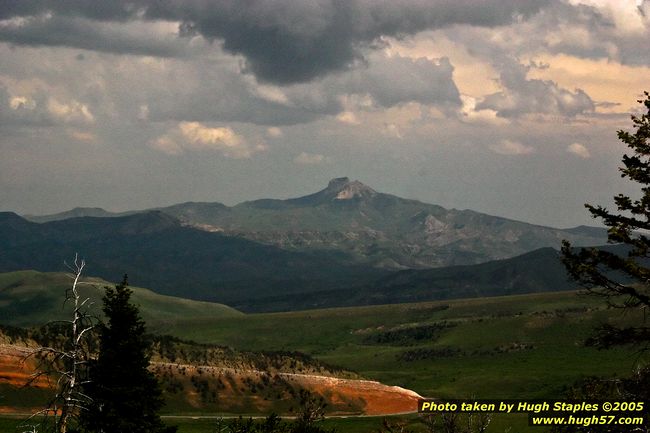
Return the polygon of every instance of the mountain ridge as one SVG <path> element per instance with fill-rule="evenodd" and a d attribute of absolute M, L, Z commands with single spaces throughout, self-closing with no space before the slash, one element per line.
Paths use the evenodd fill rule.
<path fill-rule="evenodd" d="M 397 272 L 357 263 L 354 258 L 339 250 L 291 251 L 220 232 L 212 233 L 185 224 L 161 210 L 115 218 L 80 217 L 40 224 L 27 221 L 12 213 L 0 213 L 0 272 L 34 269 L 42 272 L 62 270 L 64 261 L 79 253 L 88 259 L 87 272 L 107 280 L 119 279 L 126 272 L 132 284 L 154 288 L 158 293 L 199 300 L 216 301 L 244 311 L 281 311 L 339 306 L 396 303 L 480 296 L 486 296 L 572 289 L 576 287 L 568 281 L 557 250 L 547 247 L 515 257 L 481 263 L 425 269 L 408 269 Z"/>
<path fill-rule="evenodd" d="M 567 239 L 575 245 L 596 245 L 606 243 L 606 229 L 581 226 L 568 229 L 557 229 L 486 214 L 471 210 L 446 209 L 441 206 L 379 192 L 359 181 L 344 177 L 331 180 L 325 188 L 312 194 L 288 199 L 259 199 L 228 206 L 218 202 L 188 202 L 138 212 L 156 210 L 176 218 L 184 225 L 211 232 L 218 232 L 293 251 L 312 251 L 327 250 L 344 252 L 358 263 L 386 269 L 428 268 L 474 264 L 512 257 L 543 247 L 559 248 L 562 240 Z M 55 217 L 51 215 L 38 217 L 43 220 Z M 112 212 L 111 217 L 124 215 Z"/>
<path fill-rule="evenodd" d="M 357 264 L 340 252 L 300 252 L 283 250 L 275 246 L 260 244 L 250 240 L 218 233 L 211 233 L 184 225 L 177 219 L 159 211 L 114 218 L 82 217 L 39 224 L 27 221 L 12 213 L 0 214 L 0 273 L 31 269 L 43 272 L 54 272 L 63 270 L 64 262 L 78 253 L 87 259 L 87 270 L 95 276 L 110 280 L 118 279 L 126 273 L 133 284 L 155 288 L 158 293 L 200 300 L 217 301 L 231 305 L 251 297 L 258 298 L 269 292 L 290 295 L 333 287 L 356 285 L 386 272 Z"/>

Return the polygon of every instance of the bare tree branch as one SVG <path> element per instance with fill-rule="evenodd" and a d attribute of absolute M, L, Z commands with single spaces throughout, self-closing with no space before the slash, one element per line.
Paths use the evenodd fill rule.
<path fill-rule="evenodd" d="M 60 433 L 66 433 L 73 418 L 77 417 L 80 411 L 85 409 L 91 401 L 89 397 L 82 392 L 82 385 L 86 383 L 86 367 L 90 358 L 90 351 L 87 338 L 94 327 L 95 319 L 86 311 L 91 304 L 89 298 L 83 299 L 78 289 L 82 283 L 81 279 L 86 262 L 75 254 L 73 264 L 64 263 L 71 272 L 70 277 L 72 281 L 70 288 L 66 289 L 64 307 L 68 302 L 73 304 L 72 320 L 57 321 L 70 326 L 71 334 L 61 347 L 40 346 L 24 356 L 23 363 L 30 358 L 37 358 L 37 365 L 36 372 L 32 374 L 27 384 L 32 384 L 44 376 L 49 380 L 56 380 L 54 396 L 43 410 L 38 411 L 28 418 L 28 421 L 40 416 L 44 418 L 43 422 L 47 422 L 50 416 L 54 417 L 55 432 Z M 37 430 L 34 425 L 32 431 Z"/>

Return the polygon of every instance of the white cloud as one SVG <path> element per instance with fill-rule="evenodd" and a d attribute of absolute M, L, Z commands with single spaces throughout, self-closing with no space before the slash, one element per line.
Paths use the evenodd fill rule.
<path fill-rule="evenodd" d="M 266 149 L 265 144 L 260 144 L 253 146 L 249 145 L 243 137 L 239 135 L 230 127 L 210 127 L 198 122 L 180 122 L 177 127 L 149 143 L 150 147 L 171 155 L 175 155 L 180 154 L 186 151 L 217 151 L 222 153 L 226 157 L 238 159 L 251 157 L 255 153 Z"/>
<path fill-rule="evenodd" d="M 278 138 L 283 136 L 283 132 L 281 128 L 277 127 L 269 127 L 266 132 L 268 136 L 274 138 Z"/>
<path fill-rule="evenodd" d="M 291 105 L 291 104 L 286 94 L 279 87 L 270 85 L 258 85 L 253 87 L 251 91 L 253 95 L 262 99 L 270 102 L 275 103 L 282 105 Z"/>
<path fill-rule="evenodd" d="M 82 142 L 91 143 L 96 141 L 97 139 L 96 135 L 92 133 L 84 131 L 74 130 L 67 131 L 67 132 L 70 137 L 78 141 Z"/>
<path fill-rule="evenodd" d="M 587 159 L 591 157 L 591 155 L 589 151 L 583 144 L 577 143 L 572 143 L 567 147 L 567 151 L 570 153 L 574 154 L 582 158 Z"/>
<path fill-rule="evenodd" d="M 524 155 L 533 153 L 534 149 L 530 146 L 525 145 L 520 142 L 510 140 L 502 140 L 498 143 L 490 146 L 490 149 L 496 153 L 504 155 Z"/>
<path fill-rule="evenodd" d="M 207 127 L 199 122 L 180 122 L 178 126 L 182 135 L 190 143 L 190 147 L 194 147 L 198 149 L 207 148 L 234 148 L 240 146 L 242 142 L 241 138 L 229 127 L 214 127 L 216 128 Z"/>
<path fill-rule="evenodd" d="M 24 109 L 28 109 L 33 110 L 36 106 L 35 101 L 23 96 L 18 97 L 14 97 L 10 99 L 10 107 L 14 110 Z"/>
<path fill-rule="evenodd" d="M 488 123 L 498 125 L 502 125 L 510 122 L 506 119 L 498 116 L 498 112 L 492 109 L 484 109 L 478 110 L 476 109 L 477 99 L 468 95 L 461 95 L 461 100 L 463 104 L 460 112 L 465 121 L 475 123 Z"/>
<path fill-rule="evenodd" d="M 327 162 L 329 162 L 329 158 L 323 155 L 319 154 L 313 154 L 305 152 L 302 152 L 294 158 L 294 162 L 298 164 L 309 165 L 315 165 Z"/>
<path fill-rule="evenodd" d="M 646 18 L 643 13 L 644 4 L 644 0 L 569 0 L 569 3 L 576 5 L 585 5 L 594 7 L 613 21 L 618 31 L 624 33 L 643 33 L 647 30 L 645 23 Z"/>
<path fill-rule="evenodd" d="M 396 138 L 402 140 L 404 137 L 401 130 L 399 126 L 393 123 L 385 123 L 383 129 L 382 128 L 382 133 L 387 136 Z"/>
<path fill-rule="evenodd" d="M 179 154 L 183 152 L 182 146 L 177 143 L 171 136 L 167 135 L 162 136 L 149 142 L 149 146 L 155 149 L 163 152 L 169 155 L 175 155 Z"/>
<path fill-rule="evenodd" d="M 73 100 L 67 103 L 63 103 L 54 98 L 50 98 L 48 102 L 48 110 L 53 116 L 65 122 L 76 123 L 93 123 L 95 119 L 88 106 L 77 101 Z"/>
<path fill-rule="evenodd" d="M 354 112 L 349 111 L 345 111 L 343 112 L 342 112 L 336 116 L 337 120 L 343 123 L 351 125 L 356 125 L 360 124 L 360 122 Z"/>
<path fill-rule="evenodd" d="M 150 110 L 149 111 L 149 106 L 146 104 L 144 104 L 139 106 L 137 118 L 138 120 L 145 121 L 149 120 Z"/>

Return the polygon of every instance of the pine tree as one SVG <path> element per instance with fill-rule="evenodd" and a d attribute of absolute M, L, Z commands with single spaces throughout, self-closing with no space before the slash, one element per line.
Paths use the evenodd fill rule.
<path fill-rule="evenodd" d="M 132 292 L 128 287 L 126 275 L 122 283 L 112 288 L 107 286 L 103 302 L 103 309 L 107 322 L 99 326 L 100 351 L 96 360 L 91 364 L 89 382 L 87 393 L 92 400 L 90 407 L 81 417 L 81 425 L 85 431 L 96 433 L 147 433 L 174 432 L 175 428 L 165 427 L 158 413 L 164 404 L 161 388 L 156 378 L 148 369 L 149 364 L 148 343 L 145 337 L 145 324 L 139 314 L 138 308 L 129 302 Z"/>
<path fill-rule="evenodd" d="M 640 198 L 634 199 L 621 193 L 613 198 L 618 211 L 612 212 L 601 206 L 585 205 L 594 218 L 600 218 L 608 228 L 608 243 L 619 244 L 618 252 L 601 248 L 583 248 L 576 251 L 567 241 L 563 242 L 562 259 L 570 275 L 587 289 L 590 294 L 603 298 L 609 307 L 618 308 L 627 313 L 635 313 L 639 320 L 635 326 L 619 327 L 604 324 L 586 343 L 601 348 L 625 345 L 631 346 L 642 351 L 650 348 L 650 328 L 646 320 L 650 302 L 650 239 L 648 235 L 650 228 L 650 94 L 645 91 L 645 100 L 639 100 L 647 112 L 638 116 L 632 116 L 633 132 L 618 131 L 618 138 L 632 150 L 631 155 L 624 155 L 620 169 L 623 178 L 628 178 L 640 186 Z M 650 365 L 641 363 L 631 377 L 616 379 L 589 378 L 573 386 L 568 390 L 566 397 L 576 400 L 612 400 L 647 401 L 650 397 Z M 564 426 L 552 428 L 553 433 L 570 432 L 592 432 L 593 426 L 585 427 L 573 426 L 569 429 Z M 610 425 L 602 427 L 602 431 L 608 433 L 618 433 L 631 430 Z M 641 432 L 650 432 L 647 426 L 634 430 Z"/>
<path fill-rule="evenodd" d="M 608 242 L 614 244 L 623 244 L 626 248 L 627 253 L 622 255 L 600 248 L 581 249 L 576 252 L 568 242 L 564 241 L 562 251 L 563 261 L 570 275 L 585 287 L 591 294 L 602 297 L 610 307 L 619 308 L 628 312 L 639 311 L 641 319 L 638 325 L 622 328 L 607 325 L 600 328 L 598 333 L 589 341 L 594 345 L 605 348 L 611 346 L 628 344 L 647 349 L 650 342 L 650 328 L 644 319 L 650 308 L 650 269 L 647 262 L 650 257 L 650 182 L 650 94 L 645 91 L 645 100 L 638 100 L 647 112 L 638 116 L 632 116 L 634 132 L 618 131 L 618 138 L 631 149 L 632 155 L 623 155 L 623 165 L 620 169 L 622 178 L 628 178 L 640 186 L 640 196 L 637 200 L 622 194 L 613 197 L 618 211 L 613 212 L 601 206 L 585 205 L 594 218 L 600 218 L 608 228 Z"/>

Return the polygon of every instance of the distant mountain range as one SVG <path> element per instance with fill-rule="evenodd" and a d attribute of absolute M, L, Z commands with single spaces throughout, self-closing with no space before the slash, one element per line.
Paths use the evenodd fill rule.
<path fill-rule="evenodd" d="M 357 181 L 340 178 L 332 180 L 324 190 L 304 197 L 286 200 L 256 200 L 229 207 L 219 203 L 184 203 L 160 209 L 113 214 L 97 208 L 78 208 L 64 213 L 27 219 L 10 212 L 0 213 L 0 272 L 34 269 L 42 272 L 63 271 L 63 261 L 79 253 L 88 260 L 87 274 L 117 282 L 125 272 L 133 284 L 165 294 L 194 299 L 220 302 L 245 311 L 275 311 L 334 306 L 374 304 L 575 289 L 567 279 L 556 250 L 563 238 L 577 245 L 597 245 L 605 242 L 606 231 L 595 228 L 554 229 L 491 216 L 468 210 L 460 211 L 380 193 Z"/>
<path fill-rule="evenodd" d="M 121 217 L 155 210 L 179 220 L 181 224 L 209 232 L 216 232 L 282 248 L 288 251 L 320 251 L 341 252 L 350 260 L 359 264 L 388 269 L 426 268 L 474 264 L 513 257 L 543 247 L 559 248 L 562 239 L 567 239 L 575 245 L 598 245 L 606 242 L 606 233 L 604 229 L 583 226 L 570 229 L 556 229 L 484 214 L 469 210 L 456 210 L 378 192 L 358 181 L 352 181 L 347 178 L 332 179 L 324 190 L 306 196 L 287 200 L 265 199 L 246 202 L 230 207 L 217 203 L 188 202 L 158 209 L 112 213 L 99 208 L 77 208 L 58 214 L 42 216 L 26 216 L 30 221 L 42 223 L 81 217 Z"/>
<path fill-rule="evenodd" d="M 87 259 L 87 274 L 111 281 L 119 281 L 124 273 L 128 274 L 131 284 L 152 288 L 160 293 L 188 298 L 223 302 L 231 306 L 245 305 L 248 300 L 283 295 L 299 297 L 301 293 L 364 284 L 384 274 L 388 271 L 356 264 L 343 253 L 331 251 L 297 252 L 218 233 L 213 233 L 182 225 L 176 218 L 158 211 L 113 218 L 81 217 L 39 224 L 28 221 L 13 213 L 0 213 L 0 272 L 32 269 L 43 272 L 62 271 L 64 260 L 70 260 L 77 252 Z"/>
<path fill-rule="evenodd" d="M 396 271 L 361 286 L 304 293 L 299 299 L 288 296 L 272 296 L 262 299 L 251 299 L 246 306 L 247 309 L 257 311 L 279 311 L 291 309 L 307 309 L 337 306 L 352 306 L 401 303 L 464 298 L 474 298 L 544 292 L 574 290 L 579 288 L 577 284 L 569 279 L 564 268 L 559 259 L 559 252 L 551 248 L 543 248 L 512 258 L 493 261 L 475 265 L 468 265 L 429 269 L 419 269 Z"/>

